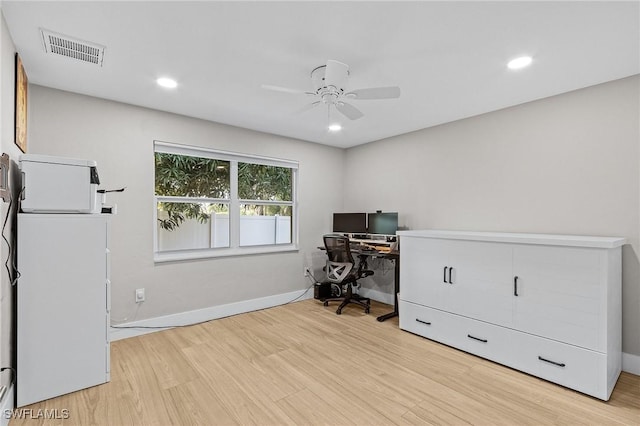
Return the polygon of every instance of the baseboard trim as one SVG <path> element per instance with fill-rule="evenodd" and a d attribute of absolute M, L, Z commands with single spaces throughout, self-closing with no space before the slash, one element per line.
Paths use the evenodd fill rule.
<path fill-rule="evenodd" d="M 622 370 L 626 372 L 631 374 L 640 375 L 640 356 L 622 352 Z"/>
<path fill-rule="evenodd" d="M 302 290 L 238 302 L 158 317 L 120 324 L 111 327 L 110 336 L 111 341 L 115 341 L 169 329 L 178 326 L 188 325 L 254 311 L 282 305 L 295 301 L 299 301 L 313 298 L 313 289 L 310 288 L 305 291 Z M 160 328 L 142 328 L 144 327 L 162 327 Z"/>
<path fill-rule="evenodd" d="M 0 426 L 8 426 L 10 421 L 12 417 L 14 406 L 14 386 L 12 383 L 5 394 L 4 398 L 1 402 L 0 407 Z"/>

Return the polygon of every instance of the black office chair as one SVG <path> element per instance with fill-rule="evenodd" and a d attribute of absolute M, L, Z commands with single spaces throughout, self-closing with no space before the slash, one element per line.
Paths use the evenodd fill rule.
<path fill-rule="evenodd" d="M 372 275 L 375 272 L 365 269 L 366 265 L 365 256 L 360 257 L 357 268 L 351 252 L 348 238 L 342 235 L 336 234 L 329 234 L 323 236 L 324 243 L 328 258 L 326 265 L 326 275 L 328 281 L 341 287 L 346 285 L 346 293 L 341 297 L 337 297 L 329 298 L 324 300 L 324 306 L 328 306 L 328 303 L 332 301 L 342 301 L 335 313 L 340 315 L 344 307 L 350 303 L 357 304 L 364 307 L 365 313 L 370 313 L 370 299 L 362 297 L 353 293 L 353 287 L 357 287 L 357 279 Z"/>

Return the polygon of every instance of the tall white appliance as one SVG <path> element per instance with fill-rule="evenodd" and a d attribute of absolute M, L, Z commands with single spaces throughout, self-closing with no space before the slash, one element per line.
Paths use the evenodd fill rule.
<path fill-rule="evenodd" d="M 17 253 L 19 277 L 17 285 L 17 366 L 16 403 L 19 407 L 110 381 L 110 345 L 109 341 L 110 281 L 109 214 L 50 214 L 20 213 L 18 217 L 18 242 Z"/>

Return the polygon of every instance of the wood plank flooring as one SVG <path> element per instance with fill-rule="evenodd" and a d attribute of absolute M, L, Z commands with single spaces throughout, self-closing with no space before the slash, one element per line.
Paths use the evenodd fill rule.
<path fill-rule="evenodd" d="M 609 402 L 604 402 L 399 330 L 397 318 L 379 324 L 374 318 L 389 311 L 390 306 L 374 303 L 368 316 L 355 306 L 346 308 L 341 316 L 335 315 L 335 306 L 325 307 L 314 299 L 213 321 L 195 326 L 164 331 L 112 343 L 110 383 L 31 405 L 29 418 L 11 420 L 11 425 L 316 425 L 432 425 L 453 424 L 540 425 L 555 424 L 640 425 L 640 377 L 623 372 Z M 60 414 L 67 409 L 69 419 L 44 419 L 43 410 Z"/>

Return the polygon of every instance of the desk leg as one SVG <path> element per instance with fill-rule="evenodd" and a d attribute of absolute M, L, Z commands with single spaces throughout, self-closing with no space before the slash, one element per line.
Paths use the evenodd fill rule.
<path fill-rule="evenodd" d="M 398 297 L 400 282 L 400 260 L 399 256 L 393 261 L 395 262 L 394 275 L 394 311 L 377 317 L 377 321 L 382 322 L 388 319 L 398 316 Z"/>

